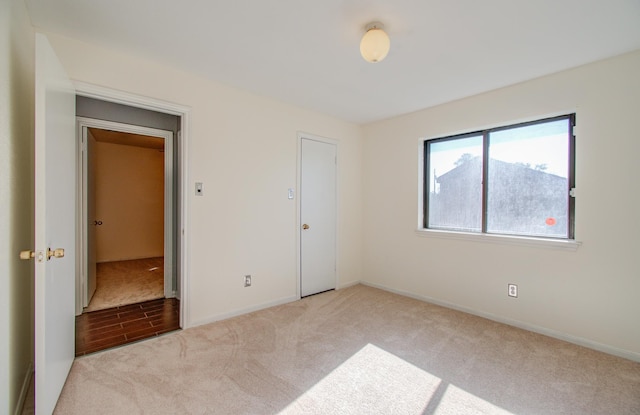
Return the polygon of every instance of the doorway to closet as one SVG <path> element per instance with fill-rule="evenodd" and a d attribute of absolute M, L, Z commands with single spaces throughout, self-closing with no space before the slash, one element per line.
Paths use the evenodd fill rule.
<path fill-rule="evenodd" d="M 171 132 L 157 131 L 165 137 L 136 134 L 93 127 L 82 128 L 84 149 L 86 153 L 84 171 L 86 195 L 87 285 L 83 312 L 93 311 L 157 299 L 165 297 L 164 283 L 165 269 L 164 265 L 165 213 L 165 193 L 171 193 L 172 188 L 165 189 L 165 140 L 171 145 Z M 125 128 L 121 125 L 114 124 L 111 128 Z M 167 267 L 167 272 L 171 278 L 171 268 Z"/>
<path fill-rule="evenodd" d="M 82 167 L 79 186 L 81 197 L 81 275 L 77 285 L 76 356 L 89 353 L 147 338 L 178 329 L 180 320 L 176 266 L 176 205 L 174 141 L 175 131 L 150 127 L 138 124 L 168 126 L 150 118 L 167 116 L 136 108 L 124 109 L 118 104 L 100 103 L 101 112 L 91 111 L 96 104 L 91 99 L 89 109 L 79 103 L 86 98 L 78 97 L 77 114 L 88 113 L 117 121 L 77 116 L 77 132 L 80 142 L 79 163 Z M 122 122 L 122 109 L 127 113 L 145 111 L 145 117 L 136 116 L 135 125 Z M 169 128 L 179 126 L 179 117 L 171 116 Z"/>

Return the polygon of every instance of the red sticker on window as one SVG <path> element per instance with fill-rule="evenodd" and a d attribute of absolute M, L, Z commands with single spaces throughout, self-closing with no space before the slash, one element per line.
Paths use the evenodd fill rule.
<path fill-rule="evenodd" d="M 552 217 L 548 217 L 545 222 L 548 226 L 552 226 L 556 224 L 556 219 Z"/>

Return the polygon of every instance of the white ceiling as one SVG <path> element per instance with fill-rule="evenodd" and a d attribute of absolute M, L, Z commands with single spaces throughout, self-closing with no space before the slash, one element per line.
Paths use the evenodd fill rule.
<path fill-rule="evenodd" d="M 640 49 L 640 0 L 301 0 L 25 0 L 35 28 L 118 49 L 193 72 L 219 82 L 356 123 L 365 123 L 414 111 L 627 52 Z M 359 55 L 359 42 L 366 24 L 372 21 L 383 21 L 391 38 L 391 51 L 383 63 L 366 63 Z"/>

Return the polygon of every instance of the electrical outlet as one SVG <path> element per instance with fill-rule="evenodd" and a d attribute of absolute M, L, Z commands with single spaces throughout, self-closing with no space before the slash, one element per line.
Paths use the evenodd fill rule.
<path fill-rule="evenodd" d="M 244 287 L 250 287 L 252 283 L 252 276 L 250 275 L 245 275 L 244 280 Z"/>
<path fill-rule="evenodd" d="M 517 298 L 518 296 L 518 286 L 515 284 L 508 284 L 508 296 Z"/>

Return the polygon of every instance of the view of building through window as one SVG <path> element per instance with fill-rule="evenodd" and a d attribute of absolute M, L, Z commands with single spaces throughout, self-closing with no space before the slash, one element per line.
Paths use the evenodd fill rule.
<path fill-rule="evenodd" d="M 425 214 L 427 228 L 461 231 L 563 238 L 571 238 L 572 205 L 569 193 L 573 176 L 572 168 L 573 116 L 567 116 L 549 120 L 503 128 L 488 130 L 477 133 L 426 141 L 426 187 Z"/>

